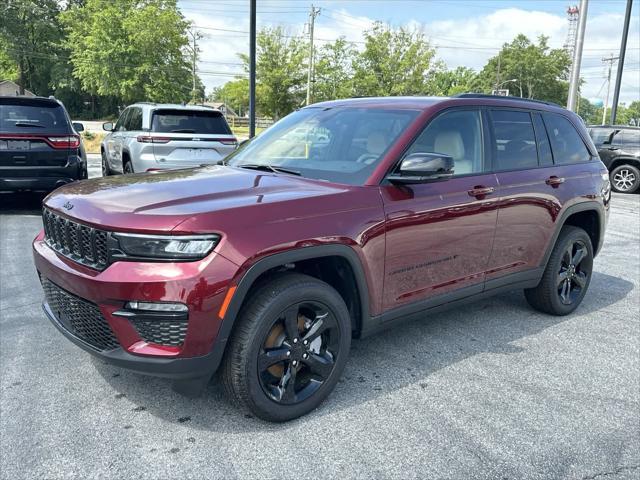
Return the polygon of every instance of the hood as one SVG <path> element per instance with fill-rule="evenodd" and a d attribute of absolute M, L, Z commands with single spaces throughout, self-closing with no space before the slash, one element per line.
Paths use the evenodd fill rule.
<path fill-rule="evenodd" d="M 344 193 L 349 187 L 287 175 L 223 166 L 211 166 L 203 168 L 175 170 L 164 172 L 115 176 L 88 180 L 67 185 L 56 190 L 45 199 L 46 206 L 69 217 L 104 228 L 120 231 L 151 231 L 164 232 L 171 231 L 181 223 L 197 214 L 221 212 L 247 207 Z"/>

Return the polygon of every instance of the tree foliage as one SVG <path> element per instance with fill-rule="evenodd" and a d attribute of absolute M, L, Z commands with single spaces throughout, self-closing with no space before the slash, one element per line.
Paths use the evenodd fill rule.
<path fill-rule="evenodd" d="M 248 110 L 249 100 L 249 80 L 246 78 L 241 78 L 227 82 L 221 87 L 215 89 L 210 98 L 215 101 L 223 102 L 231 107 L 240 115 Z"/>
<path fill-rule="evenodd" d="M 423 33 L 419 31 L 411 31 L 403 27 L 395 29 L 378 21 L 371 29 L 365 32 L 365 49 L 357 55 L 354 62 L 354 91 L 355 95 L 368 96 L 412 95 L 427 93 L 428 88 L 428 78 L 434 70 L 434 64 L 435 50 L 425 38 Z"/>
<path fill-rule="evenodd" d="M 321 101 L 342 98 L 347 98 L 353 95 L 354 87 L 353 83 L 354 69 L 353 65 L 356 53 L 353 43 L 346 41 L 344 37 L 340 37 L 334 42 L 323 45 L 318 51 L 313 85 L 313 101 Z"/>
<path fill-rule="evenodd" d="M 192 88 L 192 74 L 182 52 L 188 42 L 187 33 L 188 24 L 181 15 L 174 0 L 120 0 L 116 2 L 107 2 L 103 0 L 86 0 L 83 4 L 75 5 L 60 16 L 67 33 L 66 44 L 69 50 L 74 76 L 81 82 L 82 88 L 93 94 L 115 96 L 127 103 L 142 100 L 165 102 L 189 101 Z"/>
<path fill-rule="evenodd" d="M 543 99 L 561 104 L 566 104 L 568 89 L 568 78 L 571 61 L 566 51 L 562 49 L 550 49 L 548 45 L 548 37 L 540 36 L 537 44 L 533 43 L 524 35 L 520 34 L 510 43 L 504 44 L 503 48 L 495 57 L 491 58 L 479 74 L 480 86 L 487 92 L 503 84 L 502 88 L 508 88 L 519 97 Z"/>

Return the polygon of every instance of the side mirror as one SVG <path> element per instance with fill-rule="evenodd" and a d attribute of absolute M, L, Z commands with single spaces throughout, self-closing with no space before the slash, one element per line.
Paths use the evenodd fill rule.
<path fill-rule="evenodd" d="M 111 132 L 111 130 L 112 132 L 114 127 L 113 122 L 104 122 L 102 126 L 103 130 Z"/>
<path fill-rule="evenodd" d="M 401 163 L 397 173 L 393 173 L 386 178 L 393 183 L 407 184 L 427 182 L 446 179 L 451 177 L 454 172 L 454 161 L 452 157 L 444 154 L 436 153 L 413 153 L 404 158 Z"/>
<path fill-rule="evenodd" d="M 72 122 L 72 125 L 75 131 L 79 133 L 84 131 L 84 127 L 82 123 L 78 122 Z"/>

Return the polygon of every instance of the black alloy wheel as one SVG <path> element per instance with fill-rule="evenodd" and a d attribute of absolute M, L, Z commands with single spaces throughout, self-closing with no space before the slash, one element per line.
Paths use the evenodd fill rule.
<path fill-rule="evenodd" d="M 537 310 L 554 315 L 566 315 L 574 311 L 581 303 L 587 291 L 593 272 L 593 249 L 590 236 L 581 228 L 566 224 L 562 229 L 556 241 L 539 284 L 535 288 L 525 289 L 525 296 L 529 304 Z"/>
<path fill-rule="evenodd" d="M 588 256 L 588 251 L 587 247 L 581 240 L 577 240 L 569 245 L 562 256 L 558 276 L 558 294 L 563 305 L 569 305 L 576 301 L 581 295 L 584 288 L 586 288 L 587 281 L 591 273 L 592 262 L 586 261 Z"/>
<path fill-rule="evenodd" d="M 318 407 L 335 387 L 346 364 L 351 340 L 351 317 L 343 298 L 333 287 L 314 277 L 292 272 L 275 274 L 265 279 L 247 295 L 227 345 L 220 374 L 222 382 L 228 396 L 261 419 L 280 422 L 300 417 Z"/>
<path fill-rule="evenodd" d="M 295 303 L 279 314 L 264 340 L 261 352 L 258 357 L 258 372 L 263 390 L 273 401 L 283 404 L 292 404 L 301 402 L 313 395 L 329 377 L 334 368 L 340 345 L 340 331 L 335 317 L 325 305 L 314 301 Z"/>

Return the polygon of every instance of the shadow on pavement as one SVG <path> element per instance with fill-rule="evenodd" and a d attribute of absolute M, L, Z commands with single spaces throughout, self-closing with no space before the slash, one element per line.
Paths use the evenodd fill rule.
<path fill-rule="evenodd" d="M 0 215 L 36 215 L 40 216 L 42 211 L 42 202 L 48 193 L 42 192 L 0 192 Z"/>
<path fill-rule="evenodd" d="M 606 307 L 623 299 L 634 287 L 632 282 L 595 271 L 592 280 L 592 290 L 576 313 L 563 318 L 542 314 L 531 309 L 519 290 L 476 303 L 473 308 L 455 309 L 394 327 L 382 334 L 353 342 L 347 367 L 336 389 L 323 405 L 310 416 L 324 416 L 371 400 L 392 391 L 411 385 L 425 383 L 434 372 L 481 353 L 508 355 L 524 351 L 515 342 L 578 316 Z M 93 358 L 96 369 L 113 388 L 115 398 L 126 397 L 141 409 L 170 422 L 185 423 L 202 430 L 225 432 L 285 430 L 308 417 L 285 424 L 271 424 L 260 421 L 241 411 L 224 397 L 220 383 L 213 381 L 199 398 L 187 398 L 171 390 L 171 381 L 135 374 L 106 364 Z M 605 287 L 607 294 L 596 296 L 594 290 Z"/>

